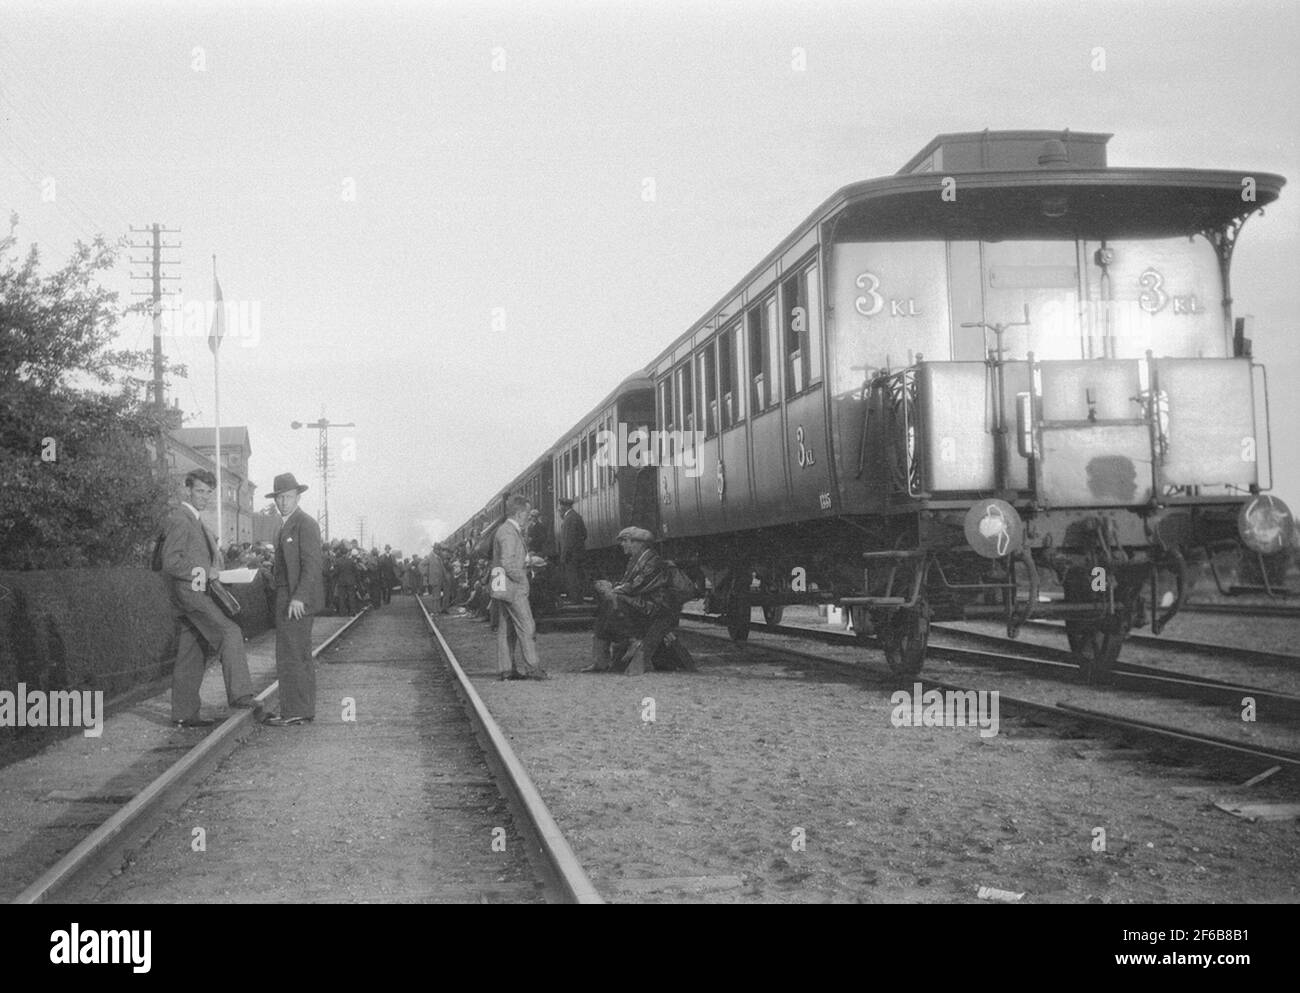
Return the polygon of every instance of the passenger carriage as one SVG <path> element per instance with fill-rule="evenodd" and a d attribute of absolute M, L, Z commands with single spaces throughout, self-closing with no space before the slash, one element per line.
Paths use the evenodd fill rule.
<path fill-rule="evenodd" d="M 671 556 L 696 562 L 710 581 L 706 608 L 727 615 L 733 637 L 745 638 L 753 604 L 775 619 L 784 603 L 828 601 L 849 609 L 858 631 L 875 630 L 895 671 L 911 674 L 922 665 L 930 618 L 998 616 L 1013 634 L 1030 617 L 1065 617 L 1071 646 L 1094 672 L 1111 664 L 1127 631 L 1154 605 L 1156 630 L 1174 615 L 1186 590 L 1185 558 L 1231 536 L 1238 516 L 1249 548 L 1276 551 L 1276 533 L 1289 531 L 1289 511 L 1264 493 L 1271 484 L 1264 380 L 1233 320 L 1229 279 L 1232 249 L 1244 219 L 1277 198 L 1284 179 L 1259 172 L 1107 168 L 1105 134 L 1024 131 L 939 135 L 895 176 L 856 184 L 834 195 L 705 316 L 653 361 L 658 424 L 682 439 L 660 474 L 660 532 Z"/>

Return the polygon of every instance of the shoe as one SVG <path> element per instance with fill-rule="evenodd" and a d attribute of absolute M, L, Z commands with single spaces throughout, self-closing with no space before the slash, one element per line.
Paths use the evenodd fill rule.
<path fill-rule="evenodd" d="M 524 678 L 541 681 L 545 681 L 550 679 L 549 675 L 545 669 L 538 667 L 535 671 Z"/>
<path fill-rule="evenodd" d="M 511 681 L 525 680 L 529 678 L 527 675 L 512 671 L 505 678 Z"/>
<path fill-rule="evenodd" d="M 497 677 L 497 681 L 507 681 L 513 678 L 512 674 L 506 673 L 500 673 Z"/>
<path fill-rule="evenodd" d="M 216 721 L 210 719 L 196 718 L 191 719 L 173 720 L 172 723 L 174 727 L 183 729 L 209 727 L 215 725 Z"/>
<path fill-rule="evenodd" d="M 313 718 L 303 716 L 291 717 L 287 717 L 277 714 L 266 718 L 263 723 L 270 726 L 278 727 L 293 726 L 312 722 Z"/>
<path fill-rule="evenodd" d="M 243 696 L 230 703 L 231 708 L 250 709 L 259 709 L 261 705 L 252 694 Z"/>

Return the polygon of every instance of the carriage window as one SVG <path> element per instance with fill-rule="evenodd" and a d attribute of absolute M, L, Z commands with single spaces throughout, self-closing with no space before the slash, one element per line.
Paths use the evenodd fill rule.
<path fill-rule="evenodd" d="M 604 424 L 607 453 L 606 451 L 607 461 L 604 485 L 611 487 L 615 486 L 617 466 L 616 439 L 612 417 L 607 417 Z"/>
<path fill-rule="evenodd" d="M 590 455 L 586 437 L 584 436 L 579 440 L 580 460 L 580 468 L 579 479 L 580 493 L 585 494 L 590 491 L 589 480 Z"/>
<path fill-rule="evenodd" d="M 806 383 L 805 366 L 807 347 L 807 303 L 803 289 L 802 273 L 782 283 L 784 352 L 786 383 L 792 396 L 802 392 Z"/>
<path fill-rule="evenodd" d="M 821 303 L 818 267 L 814 264 L 806 268 L 802 274 L 802 287 L 806 310 L 807 333 L 803 340 L 806 344 L 804 357 L 805 383 L 811 385 L 820 382 L 822 377 L 821 346 L 821 338 L 822 330 L 820 325 Z"/>
<path fill-rule="evenodd" d="M 587 436 L 585 442 L 586 453 L 584 474 L 585 472 L 584 485 L 588 493 L 594 492 L 597 487 L 597 476 L 598 468 L 595 463 L 596 443 L 595 431 L 590 431 Z"/>
<path fill-rule="evenodd" d="M 707 438 L 717 434 L 718 414 L 715 347 L 713 341 L 709 343 L 698 355 L 697 378 L 697 417 L 696 422 L 704 431 Z"/>
<path fill-rule="evenodd" d="M 560 485 L 561 495 L 567 497 L 571 495 L 569 492 L 569 458 L 567 449 L 562 455 L 559 461 L 561 474 Z"/>
<path fill-rule="evenodd" d="M 746 402 L 747 388 L 744 339 L 741 320 L 733 324 L 729 336 L 729 344 L 734 361 L 734 376 L 732 380 L 733 401 L 735 417 L 733 423 L 740 423 L 744 419 L 747 406 Z"/>
<path fill-rule="evenodd" d="M 756 307 L 748 310 L 745 317 L 748 342 L 749 367 L 751 379 L 750 390 L 750 405 L 756 414 L 764 410 L 769 404 L 768 391 L 769 369 L 765 360 L 764 339 L 760 308 Z"/>
<path fill-rule="evenodd" d="M 672 430 L 676 423 L 671 374 L 659 383 L 658 406 L 658 422 L 663 430 Z"/>
<path fill-rule="evenodd" d="M 771 374 L 769 405 L 775 405 L 781 401 L 781 385 L 778 371 L 780 367 L 780 328 L 778 318 L 776 297 L 774 293 L 763 305 L 763 323 L 768 343 L 767 367 Z"/>
<path fill-rule="evenodd" d="M 580 465 L 579 450 L 576 441 L 570 450 L 570 496 L 577 498 L 580 494 L 579 486 L 580 470 Z"/>
<path fill-rule="evenodd" d="M 731 427 L 736 421 L 735 393 L 736 389 L 735 366 L 733 357 L 734 341 L 734 327 L 723 330 L 717 340 L 717 365 L 720 380 L 719 389 L 719 402 L 720 425 L 723 430 Z"/>
<path fill-rule="evenodd" d="M 692 365 L 689 360 L 678 368 L 677 375 L 679 413 L 678 426 L 682 432 L 683 442 L 689 447 L 695 421 L 693 405 L 693 386 Z"/>

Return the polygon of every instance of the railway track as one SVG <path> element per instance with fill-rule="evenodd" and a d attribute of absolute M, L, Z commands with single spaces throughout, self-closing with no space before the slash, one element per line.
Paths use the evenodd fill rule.
<path fill-rule="evenodd" d="M 1292 668 L 1300 668 L 1300 655 L 1264 651 L 1222 644 L 1174 639 L 1163 636 L 1129 633 L 1126 638 L 1126 642 L 1159 649 L 1192 653 L 1221 658 L 1226 656 L 1232 660 L 1252 665 Z M 1031 621 L 1025 626 L 1064 633 L 1064 623 L 1053 621 Z"/>
<path fill-rule="evenodd" d="M 455 682 L 455 686 L 498 783 L 519 816 L 515 820 L 524 832 L 530 846 L 534 863 L 540 866 L 551 888 L 567 902 L 582 904 L 599 904 L 604 902 L 582 868 L 523 766 L 511 748 L 497 723 L 492 717 L 421 599 L 416 600 L 430 633 L 436 640 Z"/>
<path fill-rule="evenodd" d="M 1294 619 L 1300 622 L 1300 607 L 1293 606 L 1289 607 L 1276 603 L 1260 604 L 1213 603 L 1185 603 L 1179 610 L 1183 613 L 1194 613 L 1228 615 L 1248 617 L 1278 617 Z"/>
<path fill-rule="evenodd" d="M 350 725 L 319 710 L 315 726 L 254 734 L 253 713 L 240 710 L 208 734 L 20 893 L 14 902 L 217 902 L 228 899 L 360 900 L 600 902 L 505 740 L 485 710 L 421 604 L 418 632 L 411 630 L 413 609 L 371 616 L 366 635 L 382 634 L 380 650 L 355 634 L 318 670 L 320 707 L 330 709 L 335 691 L 352 694 L 370 720 Z M 193 859 L 187 852 L 189 824 L 201 824 L 220 843 L 224 858 Z M 348 631 L 355 632 L 364 611 L 313 651 L 318 658 Z M 274 683 L 258 696 L 263 702 L 278 690 Z M 439 658 L 431 633 L 446 654 Z"/>
<path fill-rule="evenodd" d="M 1207 753 L 1234 759 L 1248 758 L 1277 765 L 1294 772 L 1300 772 L 1300 752 L 1256 746 L 1194 731 L 1062 703 L 1048 704 L 998 693 L 1002 704 L 1023 712 L 1103 726 L 1135 736 L 1154 739 L 1182 747 L 1190 746 Z M 1278 720 L 1293 720 L 1300 711 L 1300 698 L 1208 680 L 1183 678 L 1140 667 L 1117 667 L 1117 678 L 1131 689 L 1238 707 L 1244 695 L 1254 696 L 1261 711 L 1267 706 Z M 1074 677 L 1079 667 L 1068 661 L 931 645 L 930 655 L 1004 670 L 1032 668 L 1037 675 L 1045 672 Z M 788 637 L 798 637 L 846 647 L 863 644 L 855 635 L 753 622 L 750 628 Z M 838 671 L 862 672 L 861 664 L 832 659 L 788 648 L 777 650 Z M 915 679 L 926 687 L 964 692 L 974 689 L 922 677 Z M 691 613 L 689 619 L 713 626 L 723 624 L 721 620 Z M 725 640 L 731 639 L 711 632 L 697 631 L 701 636 Z"/>
<path fill-rule="evenodd" d="M 133 846 L 145 840 L 163 813 L 176 805 L 232 751 L 252 728 L 255 720 L 253 709 L 235 711 L 169 767 L 128 799 L 118 811 L 91 831 L 12 900 L 16 904 L 31 904 L 55 901 L 80 881 L 118 860 Z M 364 615 L 363 610 L 312 650 L 317 658 L 357 624 Z M 257 695 L 258 703 L 264 705 L 278 690 L 278 680 Z"/>
<path fill-rule="evenodd" d="M 1265 688 L 1128 663 L 1117 663 L 1111 671 L 1112 685 L 1119 688 L 1237 708 L 1247 696 L 1255 700 L 1259 720 L 1292 721 L 1300 719 L 1300 697 Z M 927 650 L 929 656 L 998 669 L 1014 668 L 1060 679 L 1077 680 L 1081 669 L 1069 651 L 933 623 L 931 633 L 939 632 L 965 641 L 989 646 L 990 652 L 931 642 Z M 851 646 L 864 644 L 856 635 L 838 631 L 754 622 L 750 627 L 775 634 L 806 638 L 836 645 Z M 723 624 L 721 620 L 691 613 L 691 619 L 712 624 Z M 866 638 L 865 643 L 875 644 L 874 638 Z"/>

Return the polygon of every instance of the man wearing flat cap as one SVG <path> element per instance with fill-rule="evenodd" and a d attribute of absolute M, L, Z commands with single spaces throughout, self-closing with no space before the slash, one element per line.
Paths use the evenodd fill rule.
<path fill-rule="evenodd" d="M 665 629 L 680 607 L 673 595 L 668 568 L 653 547 L 654 535 L 643 527 L 627 527 L 616 536 L 621 549 L 629 560 L 622 580 L 616 585 L 602 580 L 595 583 L 598 603 L 593 646 L 593 662 L 584 672 L 608 671 L 611 667 L 609 652 L 611 642 L 632 642 L 623 657 L 628 661 L 627 674 L 638 675 L 644 672 L 648 660 L 642 642 L 652 627 Z"/>
<path fill-rule="evenodd" d="M 291 726 L 313 721 L 315 714 L 316 680 L 311 648 L 312 617 L 324 608 L 320 532 L 317 522 L 298 507 L 300 496 L 308 487 L 297 484 L 293 473 L 276 475 L 273 492 L 266 496 L 273 499 L 282 518 L 282 526 L 276 540 L 275 576 L 276 584 L 276 666 L 279 683 L 280 713 L 266 717 L 265 723 L 272 726 Z"/>
<path fill-rule="evenodd" d="M 560 562 L 564 588 L 570 603 L 582 603 L 585 591 L 584 571 L 585 543 L 588 535 L 583 518 L 574 508 L 574 499 L 562 496 L 557 502 L 563 508 L 558 538 Z"/>

